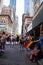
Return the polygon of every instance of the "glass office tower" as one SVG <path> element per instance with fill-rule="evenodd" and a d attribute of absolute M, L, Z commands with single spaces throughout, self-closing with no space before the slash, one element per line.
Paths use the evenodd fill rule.
<path fill-rule="evenodd" d="M 14 11 L 16 12 L 16 0 L 10 0 L 10 5 L 14 7 Z"/>

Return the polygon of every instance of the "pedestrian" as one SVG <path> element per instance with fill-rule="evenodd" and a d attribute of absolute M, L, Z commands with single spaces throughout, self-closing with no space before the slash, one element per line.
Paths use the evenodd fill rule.
<path fill-rule="evenodd" d="M 16 38 L 17 44 L 19 43 L 19 38 L 18 34 Z"/>
<path fill-rule="evenodd" d="M 39 40 L 34 41 L 37 45 L 38 43 L 37 48 L 37 49 L 32 51 L 31 56 L 30 54 L 30 59 L 35 62 L 35 60 L 41 60 L 39 59 L 43 58 L 43 30 L 40 34 Z"/>
<path fill-rule="evenodd" d="M 40 45 L 42 54 L 43 56 L 43 30 L 40 35 L 39 40 Z"/>
<path fill-rule="evenodd" d="M 6 39 L 5 32 L 3 31 L 1 39 L 2 51 L 4 52 L 5 51 L 5 47 Z"/>
<path fill-rule="evenodd" d="M 20 49 L 22 50 L 24 42 L 24 40 L 22 36 L 20 39 Z"/>
<path fill-rule="evenodd" d="M 1 39 L 0 37 L 0 56 L 1 54 L 2 48 Z"/>

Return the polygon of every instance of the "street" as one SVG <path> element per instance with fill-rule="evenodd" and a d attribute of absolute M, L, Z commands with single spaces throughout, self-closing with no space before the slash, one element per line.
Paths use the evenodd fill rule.
<path fill-rule="evenodd" d="M 22 50 L 20 50 L 20 47 L 18 43 L 18 45 L 14 45 L 13 47 L 13 45 L 9 45 L 7 44 L 5 49 L 5 53 L 1 56 L 0 57 L 0 65 L 36 65 L 36 64 L 31 62 L 27 56 L 30 52 L 31 51 L 26 51 L 26 49 Z"/>
<path fill-rule="evenodd" d="M 43 65 L 43 0 L 0 0 L 0 65 Z"/>

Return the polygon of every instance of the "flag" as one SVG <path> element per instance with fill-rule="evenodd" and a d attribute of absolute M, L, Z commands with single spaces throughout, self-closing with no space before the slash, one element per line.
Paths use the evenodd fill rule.
<path fill-rule="evenodd" d="M 33 41 L 28 41 L 22 46 L 25 48 L 29 48 L 33 50 L 36 46 L 36 43 Z"/>
<path fill-rule="evenodd" d="M 28 41 L 22 46 L 25 48 L 27 48 L 28 44 L 29 46 L 30 41 Z"/>
<path fill-rule="evenodd" d="M 34 41 L 30 41 L 30 44 L 26 47 L 29 48 L 33 50 L 35 48 L 36 44 L 35 45 Z"/>

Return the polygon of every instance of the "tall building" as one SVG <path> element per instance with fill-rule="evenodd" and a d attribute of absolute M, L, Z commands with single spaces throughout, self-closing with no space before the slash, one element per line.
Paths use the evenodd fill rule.
<path fill-rule="evenodd" d="M 28 27 L 28 31 L 27 32 L 32 34 L 33 32 L 34 38 L 34 39 L 38 39 L 40 36 L 40 34 L 43 30 L 43 1 L 38 8 L 36 12 L 33 17 L 32 22 Z M 38 2 L 38 3 L 39 3 L 40 2 Z M 36 31 L 37 31 L 37 32 L 36 33 Z M 38 1 L 38 0 L 37 0 L 37 1 Z"/>
<path fill-rule="evenodd" d="M 30 16 L 34 16 L 35 13 L 40 5 L 40 2 L 43 2 L 40 0 L 29 0 L 29 10 Z"/>
<path fill-rule="evenodd" d="M 15 13 L 13 7 L 9 6 L 8 7 L 4 6 L 3 6 L 1 14 L 4 15 L 9 15 L 9 19 L 10 18 L 12 22 L 12 26 L 9 28 L 12 28 L 12 33 L 15 34 L 17 33 L 15 33 L 16 29 L 17 26 L 16 25 L 16 20 Z"/>
<path fill-rule="evenodd" d="M 5 7 L 7 6 L 3 6 L 1 13 L 2 14 L 9 15 L 11 17 L 12 21 L 14 21 L 15 15 L 14 10 L 11 6 Z"/>
<path fill-rule="evenodd" d="M 18 31 L 19 27 L 18 20 L 18 16 L 16 14 L 16 27 L 15 25 L 16 29 L 15 33 L 18 34 L 19 32 Z"/>
<path fill-rule="evenodd" d="M 33 0 L 29 0 L 29 10 L 30 16 L 33 16 L 34 14 L 33 2 Z"/>
<path fill-rule="evenodd" d="M 16 12 L 16 0 L 10 0 L 10 5 L 14 7 L 14 11 Z"/>
<path fill-rule="evenodd" d="M 29 13 L 29 0 L 24 0 L 24 11 L 25 13 Z"/>
<path fill-rule="evenodd" d="M 0 0 L 0 14 L 3 6 L 3 0 Z"/>
<path fill-rule="evenodd" d="M 40 0 L 33 0 L 34 6 L 33 5 L 34 11 L 34 15 L 35 13 L 39 7 L 40 5 Z"/>
<path fill-rule="evenodd" d="M 26 32 L 27 34 L 27 27 L 29 26 L 32 21 L 32 18 L 34 17 L 31 17 L 27 14 L 23 14 L 22 17 L 22 32 L 21 32 L 23 36 Z"/>

